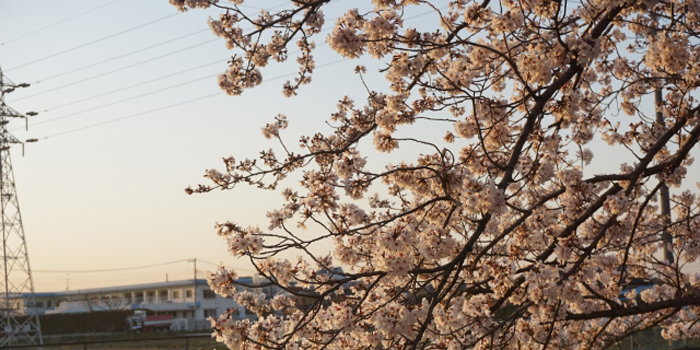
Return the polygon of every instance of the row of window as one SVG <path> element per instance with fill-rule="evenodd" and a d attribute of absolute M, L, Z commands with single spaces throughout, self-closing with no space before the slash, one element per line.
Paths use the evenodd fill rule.
<path fill-rule="evenodd" d="M 138 298 L 143 298 L 145 293 L 145 298 L 155 298 L 156 294 L 156 291 L 146 291 L 144 292 L 135 292 L 131 293 L 131 292 L 124 293 L 124 298 L 131 299 L 132 295 Z M 158 290 L 158 296 L 161 300 L 168 298 L 168 290 Z M 180 290 L 173 290 L 172 295 L 173 299 L 180 299 Z M 193 290 L 186 290 L 185 292 L 186 298 L 191 298 L 193 295 Z"/>
<path fill-rule="evenodd" d="M 146 300 L 148 303 L 156 301 L 156 291 L 146 291 L 146 292 L 125 293 L 124 297 L 127 301 L 131 301 L 133 296 L 136 303 L 140 303 Z M 168 290 L 158 290 L 158 300 L 168 300 Z M 180 299 L 181 294 L 179 290 L 172 290 L 172 300 Z M 189 289 L 185 291 L 185 298 L 189 299 L 193 297 L 193 290 Z M 208 298 L 208 294 L 209 290 L 205 290 L 203 294 L 204 298 Z M 145 299 L 144 298 L 144 293 L 145 293 Z"/>
<path fill-rule="evenodd" d="M 43 308 L 44 306 L 44 302 L 42 301 L 37 301 L 34 303 L 31 302 L 31 301 L 27 303 L 28 308 L 29 307 L 33 307 L 36 305 L 37 308 Z M 50 301 L 46 301 L 46 307 L 49 308 L 52 306 L 52 301 L 48 300 Z"/>
<path fill-rule="evenodd" d="M 154 303 L 156 292 L 154 291 L 148 291 L 144 292 L 124 293 L 123 297 L 126 303 L 141 303 L 145 301 L 148 303 Z M 202 297 L 205 299 L 213 299 L 217 296 L 212 290 L 203 290 Z M 168 300 L 168 290 L 159 290 L 158 295 L 160 300 Z M 27 307 L 31 307 L 44 308 L 44 301 L 37 301 L 33 304 L 30 302 L 27 303 Z M 180 299 L 180 290 L 172 290 L 172 299 Z M 185 296 L 188 300 L 193 297 L 193 290 L 189 289 L 185 291 Z M 46 303 L 46 308 L 52 308 L 52 301 L 49 299 Z M 108 296 L 101 296 L 100 299 L 106 301 L 112 298 Z"/>

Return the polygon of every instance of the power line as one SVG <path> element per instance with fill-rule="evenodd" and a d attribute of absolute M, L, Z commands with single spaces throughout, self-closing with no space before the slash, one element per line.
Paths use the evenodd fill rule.
<path fill-rule="evenodd" d="M 245 4 L 236 5 L 239 7 L 249 8 L 259 10 L 265 10 L 264 8 L 256 6 L 253 6 Z M 272 9 L 271 7 L 270 9 Z"/>
<path fill-rule="evenodd" d="M 197 101 L 212 97 L 218 95 L 223 94 L 223 91 L 218 93 L 203 96 L 189 100 L 166 106 L 134 114 L 127 116 L 114 119 L 103 122 L 62 132 L 46 136 L 40 139 L 46 139 L 63 135 L 96 127 L 112 123 L 131 118 L 163 110 Z"/>
<path fill-rule="evenodd" d="M 47 90 L 20 98 L 19 98 L 14 101 L 19 101 L 39 95 L 77 84 L 97 78 L 116 72 L 156 60 L 165 57 L 206 44 L 216 41 L 217 37 L 213 39 L 190 46 L 183 49 L 174 51 L 164 55 L 159 56 L 149 59 L 127 66 L 93 76 L 89 77 L 85 79 L 66 84 Z M 37 83 L 88 68 L 136 53 L 155 47 L 181 39 L 185 37 L 201 33 L 210 30 L 208 29 L 204 29 L 202 30 L 188 34 L 184 36 L 163 42 L 138 50 L 89 65 L 42 79 L 35 82 Z M 285 5 L 288 3 L 282 3 L 281 4 L 268 8 L 271 10 Z"/>
<path fill-rule="evenodd" d="M 120 71 L 153 61 L 162 58 L 197 47 L 219 40 L 219 38 L 215 38 L 210 40 L 168 53 L 163 55 L 152 58 L 142 61 L 123 67 L 110 71 L 89 77 L 81 80 L 66 84 L 47 90 L 34 94 L 30 95 L 14 100 L 15 102 L 46 93 L 91 80 L 114 73 Z"/>
<path fill-rule="evenodd" d="M 219 264 L 203 260 L 198 258 L 197 261 L 199 262 L 203 262 L 203 263 L 219 267 L 223 264 L 219 263 Z M 259 272 L 257 270 L 241 268 L 236 267 L 234 270 L 239 271 L 251 272 L 255 273 Z"/>
<path fill-rule="evenodd" d="M 18 66 L 6 70 L 4 71 L 9 71 L 15 69 L 27 66 L 44 60 L 58 56 L 74 50 L 88 46 L 119 35 L 141 28 L 160 21 L 170 18 L 179 14 L 179 12 L 177 12 L 161 18 L 160 18 L 144 24 L 139 25 L 117 33 L 109 35 L 87 43 L 44 57 L 33 61 L 28 62 Z"/>
<path fill-rule="evenodd" d="M 63 274 L 80 273 L 90 273 L 111 272 L 115 272 L 132 270 L 163 266 L 175 264 L 183 262 L 189 262 L 193 259 L 181 259 L 179 260 L 171 261 L 162 263 L 138 266 L 119 268 L 104 269 L 86 270 L 39 270 L 33 269 L 32 272 L 47 273 L 59 273 Z M 197 258 L 197 262 L 202 262 L 209 265 L 220 266 L 220 264 L 217 264 Z M 236 270 L 246 271 L 253 272 L 253 270 L 236 268 Z M 203 271 L 202 269 L 197 271 Z"/>
<path fill-rule="evenodd" d="M 200 259 L 197 260 L 206 264 L 213 265 L 219 267 L 217 266 L 221 266 L 221 264 L 219 264 L 207 261 Z"/>
<path fill-rule="evenodd" d="M 59 89 L 77 84 L 97 78 L 116 72 L 146 63 L 184 51 L 206 44 L 216 41 L 218 39 L 216 38 L 196 44 L 191 46 L 149 59 L 127 66 L 93 76 L 89 77 L 85 79 L 66 84 L 47 90 L 17 99 L 14 101 L 19 101 Z M 180 37 L 145 48 L 99 62 L 70 71 L 39 80 L 36 83 L 74 72 L 120 58 L 177 40 L 184 38 Z M 429 11 L 405 18 L 406 21 L 420 17 L 434 12 Z M 206 31 L 209 29 L 204 29 L 184 36 L 184 37 L 193 35 Z M 61 107 L 75 103 L 84 101 L 84 99 L 67 104 L 61 105 Z M 269 9 L 273 9 L 285 4 L 281 4 Z M 322 33 L 330 30 L 330 28 L 326 28 Z M 325 42 L 317 46 L 327 45 Z M 297 50 L 297 51 L 290 53 L 291 54 L 301 51 Z M 117 91 L 121 91 L 124 89 L 116 90 Z M 137 83 L 134 87 L 139 85 Z M 45 112 L 49 109 L 43 111 Z"/>
<path fill-rule="evenodd" d="M 42 112 L 52 111 L 56 109 L 71 105 L 78 103 L 83 102 L 96 98 L 101 97 L 118 92 L 133 88 L 147 84 L 153 82 L 171 77 L 188 72 L 201 68 L 212 65 L 216 64 L 220 64 L 222 60 L 218 60 L 188 69 L 166 75 L 146 81 L 135 84 L 118 89 L 107 92 L 82 99 L 74 101 L 60 105 L 45 109 Z"/>
<path fill-rule="evenodd" d="M 217 60 L 209 63 L 185 70 L 173 73 L 153 79 L 128 86 L 79 100 L 53 107 L 45 109 L 41 112 L 47 112 L 52 110 L 82 102 L 133 88 L 174 76 L 201 68 L 222 62 L 221 60 Z M 123 102 L 144 96 L 163 91 L 212 77 L 213 77 L 219 74 L 210 75 L 183 83 L 154 91 L 149 92 L 108 104 L 102 105 L 85 110 L 54 118 L 32 124 L 34 126 L 75 115 Z M 300 52 L 301 51 L 296 51 L 292 53 Z M 14 129 L 12 131 L 22 129 Z"/>
<path fill-rule="evenodd" d="M 209 29 L 204 29 L 192 33 L 152 45 L 147 47 L 114 57 L 72 70 L 41 79 L 36 81 L 34 84 L 79 71 L 99 65 L 105 63 L 135 54 L 166 44 L 180 40 L 190 36 L 209 31 Z"/>
<path fill-rule="evenodd" d="M 157 22 L 179 14 L 179 12 L 129 29 L 124 31 L 107 36 L 96 40 L 70 49 L 18 66 L 4 70 L 7 71 L 19 68 L 37 62 L 83 47 L 90 45 L 109 38 L 123 34 L 128 32 Z M 99 64 L 123 57 L 138 52 L 154 47 L 190 36 L 196 34 L 210 30 L 208 29 L 204 29 L 199 31 L 171 40 L 154 45 L 149 47 L 116 57 L 71 71 L 63 73 L 43 79 L 46 80 L 87 68 Z M 287 1 L 269 8 L 268 10 L 270 10 L 287 5 Z M 262 9 L 264 8 L 248 5 L 241 5 L 239 6 L 263 10 Z M 101 7 L 108 5 L 119 0 L 114 0 L 114 1 Z M 84 14 L 97 9 L 98 8 L 85 12 Z M 68 19 L 65 20 L 58 23 L 66 22 Z M 79 16 L 79 15 L 69 18 L 70 19 Z M 16 40 L 17 38 L 11 40 Z M 36 82 L 43 81 L 40 80 Z"/>
<path fill-rule="evenodd" d="M 0 45 L 4 45 L 6 44 L 20 39 L 34 34 L 63 23 L 81 16 L 86 14 L 97 10 L 122 0 L 115 0 L 97 7 L 78 14 L 60 21 L 46 26 L 25 34 L 19 36 L 1 43 Z"/>
<path fill-rule="evenodd" d="M 161 107 L 138 113 L 90 125 L 53 134 L 40 138 L 41 139 L 47 139 L 72 133 L 116 122 L 159 111 L 194 102 L 223 94 L 223 92 L 218 92 L 216 93 L 207 95 Z M 298 73 L 290 73 L 265 80 L 261 84 L 286 77 L 295 75 Z M 321 68 L 345 61 L 347 59 L 342 59 L 316 66 L 316 68 Z"/>
<path fill-rule="evenodd" d="M 69 114 L 58 117 L 51 118 L 40 122 L 32 123 L 33 126 L 39 125 L 83 113 L 106 107 L 138 98 L 178 87 L 220 75 L 218 74 L 210 75 L 161 89 L 141 94 L 114 102 L 112 102 Z M 128 86 L 118 89 L 61 105 L 43 110 L 42 112 L 46 112 L 63 107 L 93 99 L 140 86 L 156 81 L 174 76 L 197 69 L 207 66 L 220 63 L 222 60 L 217 60 L 212 62 L 182 71 L 170 74 L 153 79 Z M 18 130 L 23 128 L 12 129 L 14 130 Z"/>
<path fill-rule="evenodd" d="M 197 98 L 158 108 L 110 120 L 103 122 L 58 133 L 46 136 L 40 139 L 45 139 L 88 129 L 139 116 L 190 103 L 222 94 L 221 92 L 203 96 Z M 169 88 L 163 89 L 151 92 L 101 106 L 59 117 L 50 119 L 33 125 L 37 125 L 81 113 L 123 102 L 154 93 L 168 90 Z M 261 84 L 297 74 L 298 73 L 291 73 L 264 80 Z M 433 11 L 429 11 L 423 13 L 408 17 L 405 20 L 409 20 L 424 16 L 433 13 Z M 343 59 L 330 62 L 325 64 L 317 65 L 316 68 L 320 68 L 344 61 Z M 209 76 L 174 86 L 181 86 L 196 81 L 208 78 L 213 76 Z M 120 91 L 130 87 L 125 88 L 118 90 Z M 174 73 L 173 76 L 180 73 Z M 165 78 L 162 77 L 155 80 Z M 215 62 L 209 63 L 214 64 Z"/>
<path fill-rule="evenodd" d="M 187 259 L 182 259 L 180 260 L 172 261 L 163 263 L 147 265 L 131 267 L 121 268 L 106 269 L 90 270 L 38 270 L 34 269 L 33 272 L 46 273 L 63 273 L 61 274 L 70 273 L 88 273 L 107 272 L 111 272 L 131 270 L 147 268 L 160 266 L 169 265 L 177 263 L 190 261 Z"/>
<path fill-rule="evenodd" d="M 222 93 L 216 93 L 208 95 L 170 105 L 157 108 L 123 117 L 58 133 L 43 137 L 45 139 L 96 127 L 126 119 L 127 119 L 189 103 L 215 96 Z M 118 101 L 98 106 L 66 115 L 35 123 L 32 125 L 39 125 L 83 113 L 106 107 L 163 91 L 213 77 L 217 75 L 211 75 L 183 83 L 154 91 L 142 94 Z M 219 61 L 215 61 L 210 63 L 184 71 L 168 75 L 148 81 L 136 84 L 106 93 L 59 106 L 60 107 L 80 102 L 131 88 L 168 77 L 172 76 L 201 67 L 213 64 Z M 262 83 L 297 74 L 295 72 L 267 79 Z M 408 17 L 406 21 L 432 13 L 431 11 Z M 343 59 L 316 66 L 319 68 L 343 61 Z M 117 70 L 101 74 L 87 79 L 91 79 L 120 70 L 125 69 L 130 67 L 124 67 Z M 160 56 L 149 60 L 157 59 L 164 56 Z M 76 84 L 82 81 L 80 81 L 69 84 Z M 35 95 L 31 95 L 23 98 L 31 97 Z M 176 52 L 171 52 L 169 55 Z"/>
<path fill-rule="evenodd" d="M 96 110 L 139 98 L 175 88 L 189 84 L 206 79 L 212 78 L 218 75 L 218 74 L 211 75 L 204 77 L 192 80 L 182 83 L 146 93 L 141 94 L 117 101 L 90 108 L 88 109 L 49 119 L 39 122 L 32 124 L 33 126 L 51 122 L 68 117 Z"/>

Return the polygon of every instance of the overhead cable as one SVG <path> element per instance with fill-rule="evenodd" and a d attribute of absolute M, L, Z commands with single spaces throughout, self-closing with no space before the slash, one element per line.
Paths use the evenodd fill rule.
<path fill-rule="evenodd" d="M 203 96 L 197 98 L 158 108 L 118 118 L 103 122 L 58 133 L 46 136 L 41 139 L 45 139 L 88 129 L 139 116 L 190 103 L 222 94 L 222 92 Z M 265 79 L 261 84 L 297 74 L 298 73 L 290 73 L 267 79 Z M 33 125 L 36 125 L 49 122 L 57 119 L 61 119 L 75 114 L 82 113 L 92 110 L 92 109 L 72 114 L 51 119 Z M 405 20 L 409 20 L 424 16 L 434 12 L 429 11 L 423 13 L 408 17 Z M 343 59 L 316 66 L 319 68 L 335 64 L 344 61 Z M 146 93 L 148 94 L 163 91 L 168 89 L 162 89 L 157 91 Z M 128 100 L 141 97 L 141 95 L 126 99 Z M 120 101 L 108 104 L 109 105 L 126 101 L 126 100 Z M 99 106 L 93 109 L 106 107 L 107 105 L 103 106 Z M 177 85 L 178 86 L 190 83 L 190 82 Z M 121 90 L 128 89 L 127 88 L 119 89 Z M 201 79 L 209 78 L 208 76 Z M 214 64 L 215 62 L 209 63 Z"/>
<path fill-rule="evenodd" d="M 50 58 L 87 46 L 134 30 L 160 21 L 177 15 L 179 12 L 167 16 L 135 27 L 133 27 L 128 29 L 96 40 L 70 49 L 65 50 L 55 54 L 11 68 L 4 71 L 7 71 L 19 68 Z M 61 23 L 84 14 L 121 0 L 114 0 L 114 1 L 94 9 L 85 12 L 60 22 Z M 287 2 L 284 2 L 267 9 L 270 10 L 287 5 Z M 22 36 L 26 36 L 47 28 L 54 25 L 49 26 Z M 186 35 L 187 36 L 210 30 L 205 28 L 204 30 L 194 33 Z M 246 5 L 242 7 L 245 7 L 259 9 L 263 8 Z M 19 39 L 19 37 L 8 41 L 7 42 Z M 45 78 L 45 80 L 55 77 Z M 127 55 L 116 57 L 119 58 Z M 59 24 L 57 22 L 53 25 Z M 154 46 L 161 45 L 158 44 Z"/>
<path fill-rule="evenodd" d="M 145 60 L 123 67 L 110 71 L 93 76 L 80 80 L 70 83 L 59 86 L 54 88 L 20 98 L 14 100 L 15 102 L 39 95 L 49 92 L 53 91 L 94 79 L 114 73 L 159 59 L 165 57 L 181 52 L 188 50 L 219 40 L 219 38 L 214 38 L 214 39 L 197 44 L 181 49 L 159 56 Z"/>
<path fill-rule="evenodd" d="M 219 75 L 218 73 L 216 74 L 207 76 L 192 80 L 182 83 L 174 85 L 169 86 L 158 90 L 152 91 L 134 96 L 124 99 L 90 108 L 58 117 L 53 118 L 31 124 L 34 126 L 55 121 L 61 119 L 72 116 L 100 109 L 114 105 L 132 100 L 164 91 L 172 89 L 206 79 L 209 79 Z"/>
<path fill-rule="evenodd" d="M 47 112 L 67 106 L 101 97 L 133 88 L 164 79 L 168 78 L 198 69 L 216 64 L 220 64 L 223 59 L 220 59 L 215 61 L 184 70 L 169 74 L 156 78 L 131 85 L 121 88 L 78 100 L 56 106 L 52 107 L 42 110 L 42 112 Z"/>
<path fill-rule="evenodd" d="M 199 262 L 203 262 L 203 263 L 219 267 L 221 267 L 223 263 L 219 263 L 219 264 L 211 262 L 204 260 L 198 258 L 197 261 Z M 256 270 L 244 268 L 239 268 L 237 267 L 233 269 L 237 271 L 241 271 L 257 273 L 259 272 Z"/>
<path fill-rule="evenodd" d="M 114 272 L 125 271 L 155 267 L 170 265 L 185 262 L 191 262 L 193 259 L 182 259 L 178 260 L 172 261 L 162 263 L 138 266 L 119 268 L 104 269 L 86 270 L 39 270 L 33 269 L 32 272 L 43 273 L 58 273 L 62 274 L 85 273 L 95 273 Z M 222 264 L 217 264 L 197 258 L 196 260 L 203 263 L 218 266 Z M 252 272 L 257 272 L 250 269 L 246 269 L 236 268 L 236 270 Z M 200 271 L 204 272 L 201 270 L 197 270 Z"/>
<path fill-rule="evenodd" d="M 109 35 L 75 47 L 38 59 L 11 68 L 6 70 L 7 71 L 20 68 L 51 58 L 88 46 L 125 33 L 147 26 L 180 14 L 181 13 L 177 12 L 161 18 L 160 18 L 144 24 L 139 25 L 117 33 Z"/>
<path fill-rule="evenodd" d="M 185 35 L 181 36 L 140 49 L 133 51 L 114 57 L 75 69 L 37 80 L 34 84 L 79 71 L 89 68 L 118 59 L 125 57 L 148 50 L 159 46 L 183 39 L 187 37 L 209 31 L 209 29 L 204 29 Z"/>
<path fill-rule="evenodd" d="M 34 123 L 31 125 L 39 125 L 52 122 L 61 119 L 92 111 L 124 102 L 136 99 L 145 96 L 168 90 L 205 79 L 211 78 L 217 75 L 210 75 L 205 77 L 200 78 L 165 88 L 149 92 L 117 101 L 61 116 Z M 142 82 L 83 99 L 64 104 L 43 110 L 42 112 L 47 112 L 51 110 L 89 100 L 129 89 L 177 75 L 207 66 L 219 63 L 221 60 L 217 60 L 203 65 Z M 432 13 L 433 12 L 429 11 L 413 16 L 407 17 L 406 20 L 410 20 L 419 17 Z M 274 80 L 295 74 L 294 72 L 286 75 L 264 80 L 267 81 Z M 191 102 L 210 97 L 215 95 L 208 95 L 203 97 L 192 100 Z M 153 112 L 161 109 L 157 109 L 137 114 L 140 115 Z M 137 115 L 133 115 L 117 119 L 126 119 Z M 329 64 L 324 64 L 317 67 L 322 67 Z M 289 54 L 300 52 L 296 51 Z M 170 108 L 168 106 L 161 108 Z M 329 63 L 332 64 L 339 61 Z M 103 124 L 93 125 L 98 126 Z M 83 127 L 88 128 L 93 126 Z M 57 134 L 51 136 L 57 136 Z M 325 45 L 326 43 L 320 44 Z M 110 72 L 104 73 L 109 74 Z"/>
<path fill-rule="evenodd" d="M 131 118 L 167 109 L 182 105 L 201 100 L 209 98 L 215 96 L 223 94 L 222 92 L 212 94 L 203 96 L 189 100 L 166 106 L 142 112 L 123 117 L 118 118 L 83 127 L 78 128 L 46 136 L 39 139 L 46 139 L 55 137 L 76 132 L 112 123 Z"/>
<path fill-rule="evenodd" d="M 151 62 L 151 61 L 165 57 L 206 44 L 216 41 L 217 37 L 213 39 L 190 46 L 183 49 L 174 51 L 164 55 L 159 56 L 124 67 L 89 77 L 85 79 L 66 84 L 34 94 L 15 99 L 15 101 L 20 101 L 32 97 L 84 82 L 110 74 L 119 71 L 137 66 L 141 64 Z M 139 52 L 155 47 L 181 39 L 185 37 L 201 33 L 210 30 L 208 29 L 204 29 L 199 31 L 185 35 L 185 36 L 173 39 L 163 42 L 138 50 L 102 61 L 93 64 L 45 78 L 34 82 L 37 83 L 88 68 L 123 57 Z M 271 7 L 270 9 L 277 8 L 287 4 L 282 2 L 281 4 Z"/>
<path fill-rule="evenodd" d="M 66 22 L 86 14 L 97 10 L 122 0 L 115 0 L 110 2 L 94 8 L 78 14 L 60 21 L 43 27 L 35 30 L 29 33 L 27 33 L 1 43 L 0 45 L 4 45 L 6 44 L 20 39 L 34 34 L 55 26 Z"/>
<path fill-rule="evenodd" d="M 162 263 L 147 265 L 131 267 L 121 268 L 105 269 L 89 270 L 39 270 L 33 269 L 32 272 L 43 273 L 89 273 L 108 272 L 123 271 L 130 270 L 147 268 L 160 266 L 169 265 L 177 263 L 190 261 L 188 259 L 183 259 L 179 260 Z"/>
<path fill-rule="evenodd" d="M 209 98 L 223 94 L 223 92 L 218 92 L 216 93 L 202 96 L 192 99 L 161 107 L 138 113 L 90 125 L 53 134 L 40 138 L 41 139 L 47 139 L 72 133 L 120 121 L 167 109 Z M 291 73 L 264 80 L 261 84 L 271 81 L 298 74 L 296 73 Z M 321 68 L 345 61 L 345 59 L 338 60 L 317 66 L 316 68 Z"/>

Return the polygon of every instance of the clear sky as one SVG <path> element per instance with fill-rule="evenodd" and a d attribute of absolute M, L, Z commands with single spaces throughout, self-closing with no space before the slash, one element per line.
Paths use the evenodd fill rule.
<path fill-rule="evenodd" d="M 192 278 L 193 264 L 184 260 L 197 257 L 200 277 L 213 266 L 202 261 L 238 267 L 243 275 L 250 263 L 232 259 L 214 229 L 215 222 L 233 221 L 239 224 L 268 226 L 264 213 L 281 202 L 280 194 L 240 187 L 232 191 L 186 196 L 184 188 L 206 182 L 202 177 L 206 168 L 221 168 L 221 158 L 232 155 L 239 159 L 258 156 L 259 151 L 276 145 L 263 139 L 260 129 L 280 112 L 290 117 L 287 144 L 295 145 L 299 136 L 330 130 L 325 123 L 339 99 L 348 94 L 362 104 L 367 92 L 353 69 L 360 62 L 341 59 L 324 44 L 325 33 L 317 38 L 316 70 L 312 84 L 302 88 L 294 99 L 282 97 L 282 84 L 297 72 L 293 57 L 288 64 L 272 64 L 263 70 L 265 83 L 239 97 L 226 96 L 216 85 L 216 75 L 224 71 L 232 52 L 210 32 L 206 19 L 218 16 L 219 10 L 194 10 L 181 14 L 165 0 L 30 0 L 22 1 L 0 0 L 0 68 L 15 83 L 31 83 L 31 87 L 5 94 L 5 102 L 19 112 L 37 111 L 39 115 L 30 118 L 28 132 L 22 120 L 11 121 L 10 130 L 20 140 L 38 138 L 39 142 L 26 144 L 24 158 L 19 144 L 11 150 L 15 177 L 36 291 L 53 291 L 161 281 Z M 403 17 L 410 26 L 435 28 L 437 19 L 424 7 Z M 325 32 L 348 7 L 361 5 L 345 0 L 337 0 L 327 6 Z M 252 11 L 280 6 L 285 0 L 257 0 L 244 3 Z M 372 89 L 383 90 L 387 84 L 381 76 L 366 79 Z M 107 270 L 177 262 L 149 268 L 93 273 L 82 270 Z M 382 62 L 364 61 L 370 72 L 377 72 Z"/>
<path fill-rule="evenodd" d="M 255 157 L 259 151 L 275 145 L 264 140 L 259 130 L 278 113 L 285 113 L 291 120 L 288 143 L 295 144 L 299 135 L 328 129 L 324 122 L 335 109 L 336 101 L 347 93 L 361 103 L 366 94 L 359 78 L 352 73 L 357 61 L 342 60 L 322 43 L 325 34 L 317 39 L 317 70 L 311 85 L 302 88 L 298 97 L 287 99 L 281 95 L 283 76 L 296 73 L 294 64 L 273 65 L 262 71 L 267 83 L 238 97 L 229 97 L 217 88 L 215 75 L 224 71 L 232 53 L 208 30 L 207 17 L 218 15 L 218 10 L 179 12 L 165 0 L 0 0 L 0 68 L 15 83 L 32 83 L 31 87 L 5 95 L 6 104 L 21 112 L 37 111 L 41 114 L 30 119 L 28 132 L 22 120 L 12 121 L 9 128 L 19 140 L 38 138 L 40 142 L 27 144 L 23 158 L 20 145 L 13 146 L 12 159 L 36 290 L 51 291 L 162 281 L 192 278 L 193 264 L 182 260 L 197 257 L 199 274 L 213 267 L 204 261 L 246 269 L 248 262 L 231 259 L 213 224 L 229 220 L 244 225 L 257 224 L 267 228 L 265 212 L 281 200 L 278 192 L 262 192 L 242 187 L 232 191 L 187 197 L 183 188 L 205 182 L 202 176 L 206 168 L 221 167 L 222 156 Z M 350 4 L 350 0 L 337 0 L 328 7 L 325 31 L 331 27 L 335 19 Z M 410 26 L 436 26 L 430 16 L 409 18 Z M 285 0 L 255 0 L 245 4 L 268 8 L 280 5 Z M 89 273 L 83 270 L 106 270 L 178 262 L 154 267 L 112 272 Z M 387 84 L 380 77 L 367 80 L 371 87 L 380 90 Z M 625 159 L 608 153 L 601 161 L 619 163 Z M 362 62 L 373 73 L 381 66 L 381 62 Z"/>
<path fill-rule="evenodd" d="M 218 11 L 192 11 L 180 14 L 165 0 L 72 0 L 68 1 L 34 0 L 20 1 L 0 0 L 0 68 L 14 83 L 31 82 L 31 88 L 19 89 L 5 96 L 6 103 L 20 112 L 38 111 L 40 115 L 30 118 L 28 133 L 22 120 L 12 121 L 9 128 L 19 140 L 38 138 L 40 142 L 27 144 L 23 158 L 20 145 L 13 146 L 12 159 L 36 291 L 51 291 L 159 281 L 192 278 L 193 263 L 181 262 L 158 267 L 103 273 L 50 273 L 45 270 L 98 270 L 157 264 L 191 258 L 245 268 L 248 262 L 232 260 L 214 229 L 215 222 L 230 220 L 245 225 L 257 223 L 266 228 L 264 209 L 281 198 L 277 193 L 262 193 L 244 188 L 200 196 L 187 196 L 183 188 L 203 182 L 204 169 L 220 167 L 222 156 L 256 156 L 258 151 L 274 145 L 265 143 L 259 130 L 280 111 L 291 117 L 290 142 L 295 143 L 297 136 L 322 128 L 338 99 L 348 92 L 362 95 L 363 87 L 351 70 L 358 62 L 342 61 L 323 46 L 317 55 L 318 70 L 312 85 L 302 89 L 299 96 L 288 100 L 281 95 L 283 79 L 272 80 L 240 97 L 228 97 L 217 88 L 215 75 L 225 70 L 230 53 L 208 29 L 207 19 Z M 267 79 L 296 72 L 294 65 L 277 65 L 263 71 Z M 250 2 L 265 9 L 281 4 L 282 0 Z M 213 266 L 199 262 L 200 273 Z"/>

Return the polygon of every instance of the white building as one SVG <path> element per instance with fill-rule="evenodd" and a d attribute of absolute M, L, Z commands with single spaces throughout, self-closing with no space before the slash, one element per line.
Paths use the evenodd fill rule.
<path fill-rule="evenodd" d="M 25 313 L 37 311 L 38 315 L 60 313 L 80 313 L 96 311 L 106 311 L 148 309 L 153 311 L 158 315 L 171 315 L 179 321 L 175 323 L 175 327 L 189 330 L 209 328 L 210 324 L 207 318 L 211 316 L 215 317 L 229 309 L 237 309 L 239 318 L 251 317 L 246 312 L 245 308 L 237 304 L 234 300 L 222 297 L 212 291 L 204 279 L 129 285 L 72 291 L 45 293 L 35 293 L 35 305 L 26 305 Z M 253 279 L 244 277 L 238 281 L 247 284 L 253 284 Z M 270 288 L 257 292 L 264 292 L 270 297 L 273 292 Z"/>

